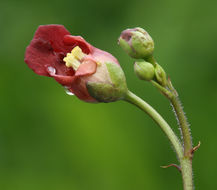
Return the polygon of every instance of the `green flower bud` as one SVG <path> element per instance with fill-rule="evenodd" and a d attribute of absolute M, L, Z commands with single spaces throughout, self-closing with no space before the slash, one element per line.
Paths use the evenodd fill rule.
<path fill-rule="evenodd" d="M 163 86 L 166 86 L 167 82 L 166 74 L 163 68 L 158 64 L 156 64 L 155 69 L 155 75 L 157 82 Z"/>
<path fill-rule="evenodd" d="M 127 54 L 133 58 L 139 59 L 143 59 L 147 58 L 153 54 L 154 48 L 154 43 L 151 37 L 144 29 L 137 27 L 138 28 L 124 30 L 121 34 L 120 38 L 119 39 L 119 44 L 124 50 Z"/>
<path fill-rule="evenodd" d="M 149 81 L 153 79 L 155 75 L 155 70 L 154 66 L 150 63 L 145 61 L 140 61 L 142 62 L 135 62 L 134 67 L 135 74 L 142 80 L 144 80 Z"/>
<path fill-rule="evenodd" d="M 119 100 L 124 99 L 125 96 L 128 90 L 127 87 L 125 76 L 123 71 L 119 65 L 114 63 L 108 63 L 110 62 L 106 63 L 106 67 L 107 73 L 105 73 L 103 74 L 108 76 L 108 81 L 104 81 L 100 82 L 99 80 L 100 76 L 96 76 L 97 80 L 95 81 L 91 81 L 87 82 L 86 86 L 88 91 L 93 98 L 100 102 L 111 102 Z M 105 78 L 105 76 L 102 77 Z"/>

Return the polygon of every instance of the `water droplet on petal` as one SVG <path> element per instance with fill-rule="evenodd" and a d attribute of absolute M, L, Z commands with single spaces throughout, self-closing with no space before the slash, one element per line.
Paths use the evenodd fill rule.
<path fill-rule="evenodd" d="M 67 86 L 63 87 L 65 88 L 65 91 L 67 95 L 73 96 L 74 94 L 70 91 L 69 90 Z"/>
<path fill-rule="evenodd" d="M 50 75 L 55 75 L 56 73 L 56 69 L 53 67 L 50 66 L 47 68 Z"/>
<path fill-rule="evenodd" d="M 73 93 L 68 90 L 66 90 L 66 94 L 71 96 L 75 95 Z"/>

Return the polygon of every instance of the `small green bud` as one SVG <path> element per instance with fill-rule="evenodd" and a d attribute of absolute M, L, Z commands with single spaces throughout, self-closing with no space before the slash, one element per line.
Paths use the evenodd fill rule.
<path fill-rule="evenodd" d="M 166 86 L 167 85 L 167 81 L 166 74 L 163 68 L 158 64 L 156 64 L 155 69 L 155 75 L 157 82 L 163 86 Z"/>
<path fill-rule="evenodd" d="M 153 79 L 155 75 L 155 70 L 154 66 L 150 63 L 145 61 L 140 61 L 142 62 L 135 62 L 134 67 L 135 74 L 142 80 L 144 80 L 149 81 Z"/>
<path fill-rule="evenodd" d="M 119 39 L 119 44 L 124 50 L 127 54 L 133 58 L 140 59 L 144 59 L 149 57 L 153 54 L 154 48 L 154 43 L 151 37 L 144 29 L 137 27 L 138 28 L 124 30 L 121 34 L 120 38 Z"/>

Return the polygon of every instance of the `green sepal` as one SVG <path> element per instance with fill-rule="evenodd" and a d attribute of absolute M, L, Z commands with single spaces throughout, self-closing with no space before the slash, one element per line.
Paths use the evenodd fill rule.
<path fill-rule="evenodd" d="M 114 63 L 106 63 L 106 64 L 110 78 L 112 82 L 113 83 L 105 83 L 89 82 L 86 84 L 88 91 L 93 98 L 100 102 L 111 102 L 123 99 L 125 96 L 128 90 L 127 88 L 125 76 L 120 66 Z"/>
<path fill-rule="evenodd" d="M 156 81 L 163 86 L 166 86 L 167 85 L 167 81 L 166 74 L 163 68 L 158 64 L 156 64 L 155 69 L 155 73 Z"/>

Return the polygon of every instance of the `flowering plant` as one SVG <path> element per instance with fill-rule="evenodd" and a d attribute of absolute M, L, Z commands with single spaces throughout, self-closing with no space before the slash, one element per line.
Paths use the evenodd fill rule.
<path fill-rule="evenodd" d="M 192 163 L 194 152 L 199 148 L 200 143 L 193 148 L 189 126 L 178 96 L 177 92 L 173 86 L 171 81 L 167 76 L 164 70 L 156 61 L 153 56 L 154 48 L 154 43 L 152 38 L 144 29 L 140 28 L 128 29 L 123 31 L 119 39 L 119 44 L 126 52 L 129 56 L 136 59 L 134 66 L 134 70 L 139 79 L 150 82 L 155 87 L 170 101 L 174 108 L 181 130 L 182 139 L 177 136 L 169 125 L 156 110 L 143 100 L 128 90 L 124 73 L 119 64 L 116 58 L 109 53 L 99 49 L 91 45 L 79 36 L 73 36 L 61 25 L 45 25 L 38 28 L 29 46 L 27 47 L 25 55 L 25 61 L 30 68 L 37 74 L 54 78 L 60 84 L 69 91 L 74 94 L 80 99 L 87 102 L 111 102 L 119 100 L 124 100 L 136 106 L 145 112 L 156 122 L 166 135 L 171 143 L 177 155 L 179 165 L 171 164 L 162 168 L 166 168 L 172 166 L 176 167 L 182 174 L 183 184 L 184 190 L 193 190 Z"/>

